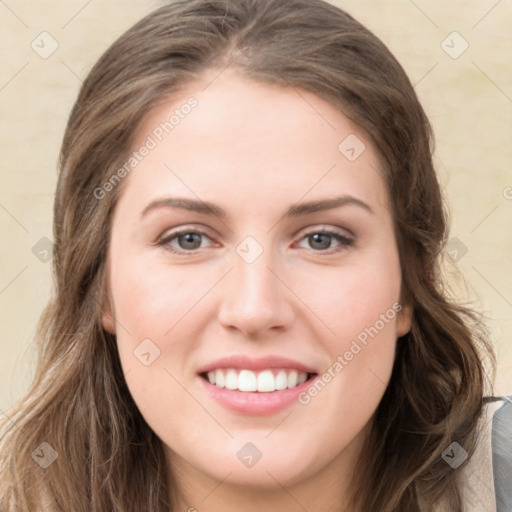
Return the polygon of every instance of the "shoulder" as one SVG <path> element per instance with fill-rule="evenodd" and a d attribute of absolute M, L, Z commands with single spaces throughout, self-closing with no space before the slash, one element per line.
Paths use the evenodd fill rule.
<path fill-rule="evenodd" d="M 448 464 L 454 464 L 454 468 L 464 464 L 461 468 L 460 477 L 461 490 L 464 507 L 464 512 L 512 512 L 512 395 L 502 397 L 484 397 L 484 408 L 478 426 L 478 439 L 476 449 L 471 458 L 464 463 L 468 456 L 463 447 L 454 442 L 443 453 L 443 457 Z M 445 504 L 440 503 L 435 512 L 450 512 Z M 421 511 L 428 510 L 422 506 Z"/>
<path fill-rule="evenodd" d="M 512 511 L 512 396 L 498 398 L 493 408 L 492 417 L 491 440 L 493 479 L 496 496 L 496 502 L 497 512 L 508 511 Z"/>
<path fill-rule="evenodd" d="M 465 512 L 511 512 L 512 506 L 512 396 L 506 397 L 486 397 L 484 411 L 480 420 L 478 444 L 475 452 L 461 472 L 462 490 L 465 508 Z"/>

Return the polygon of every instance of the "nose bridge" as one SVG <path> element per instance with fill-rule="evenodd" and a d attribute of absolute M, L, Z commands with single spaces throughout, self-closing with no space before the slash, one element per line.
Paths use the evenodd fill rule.
<path fill-rule="evenodd" d="M 249 263 L 243 260 L 243 258 L 239 258 L 235 265 L 234 276 L 237 281 L 238 286 L 235 287 L 235 295 L 244 300 L 250 299 L 250 302 L 258 302 L 262 301 L 270 303 L 275 296 L 276 281 L 269 269 L 272 264 L 268 257 L 261 255 L 257 261 Z"/>
<path fill-rule="evenodd" d="M 256 259 L 246 258 L 239 248 L 235 256 L 234 267 L 229 276 L 223 296 L 219 319 L 226 326 L 234 326 L 246 333 L 285 325 L 291 321 L 292 311 L 286 292 L 279 281 L 270 269 L 275 265 L 273 254 L 270 248 L 262 251 Z M 240 248 L 244 249 L 243 243 Z"/>

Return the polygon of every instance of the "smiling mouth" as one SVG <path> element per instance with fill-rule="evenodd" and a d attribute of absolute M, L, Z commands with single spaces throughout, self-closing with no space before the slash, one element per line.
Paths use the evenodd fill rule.
<path fill-rule="evenodd" d="M 317 373 L 309 373 L 296 370 L 284 369 L 268 369 L 260 371 L 254 371 L 246 369 L 226 368 L 221 368 L 200 374 L 201 377 L 216 387 L 245 392 L 257 392 L 266 393 L 284 390 L 294 388 L 315 377 Z"/>

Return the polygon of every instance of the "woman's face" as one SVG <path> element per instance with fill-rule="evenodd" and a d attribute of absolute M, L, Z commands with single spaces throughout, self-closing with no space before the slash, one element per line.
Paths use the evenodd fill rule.
<path fill-rule="evenodd" d="M 410 313 L 400 305 L 401 273 L 387 194 L 375 150 L 363 133 L 329 103 L 306 91 L 258 83 L 226 71 L 187 88 L 180 97 L 153 110 L 139 130 L 124 189 L 115 210 L 109 252 L 110 301 L 103 319 L 105 329 L 116 334 L 121 362 L 131 394 L 147 423 L 162 441 L 168 460 L 176 473 L 257 486 L 295 485 L 332 470 L 338 475 L 351 470 L 390 377 L 397 338 L 410 330 Z"/>

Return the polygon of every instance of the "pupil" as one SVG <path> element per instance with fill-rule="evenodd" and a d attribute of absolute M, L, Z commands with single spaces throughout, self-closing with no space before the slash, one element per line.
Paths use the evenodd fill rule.
<path fill-rule="evenodd" d="M 324 249 L 329 248 L 331 241 L 331 235 L 319 233 L 317 233 L 309 236 L 309 240 L 312 247 L 315 248 L 320 249 Z"/>
<path fill-rule="evenodd" d="M 201 236 L 196 233 L 188 233 L 179 237 L 179 244 L 181 248 L 186 249 L 195 249 L 200 247 L 201 243 Z"/>

